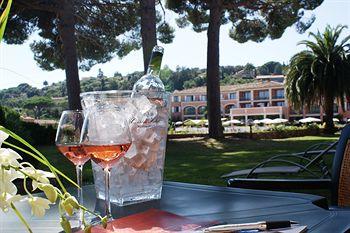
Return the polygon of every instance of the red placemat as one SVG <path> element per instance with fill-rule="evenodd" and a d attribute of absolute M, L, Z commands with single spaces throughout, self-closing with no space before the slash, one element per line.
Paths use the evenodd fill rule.
<path fill-rule="evenodd" d="M 101 226 L 96 226 L 92 228 L 92 233 L 110 233 L 114 232 L 123 233 L 129 233 L 138 232 L 147 233 L 162 233 L 185 232 L 192 232 L 202 227 L 207 226 L 212 224 L 214 222 L 203 222 L 184 217 L 164 211 L 156 209 L 151 209 L 144 212 L 139 213 L 121 218 L 109 222 L 107 228 L 105 229 Z"/>

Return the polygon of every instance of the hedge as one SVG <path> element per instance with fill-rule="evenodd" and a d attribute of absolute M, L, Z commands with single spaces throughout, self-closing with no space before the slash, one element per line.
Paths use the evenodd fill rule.
<path fill-rule="evenodd" d="M 292 137 L 311 136 L 316 136 L 321 134 L 321 130 L 320 129 L 312 128 L 304 128 L 300 129 L 297 129 L 281 131 L 267 131 L 253 132 L 252 135 L 248 132 L 236 133 L 226 133 L 223 135 L 236 138 L 242 138 L 263 139 L 279 139 Z M 208 134 L 197 133 L 185 133 L 183 134 L 168 134 L 168 138 L 171 139 L 187 138 L 198 137 L 208 137 Z"/>
<path fill-rule="evenodd" d="M 51 126 L 43 126 L 33 123 L 25 122 L 21 121 L 19 113 L 14 110 L 7 107 L 0 106 L 0 125 L 1 125 L 16 133 L 30 143 L 35 146 L 44 145 L 50 145 L 54 144 L 56 129 Z"/>

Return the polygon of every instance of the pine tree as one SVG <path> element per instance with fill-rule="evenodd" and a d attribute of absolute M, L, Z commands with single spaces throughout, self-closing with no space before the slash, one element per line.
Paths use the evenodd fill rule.
<path fill-rule="evenodd" d="M 219 70 L 219 46 L 220 26 L 229 22 L 233 23 L 229 34 L 231 38 L 241 43 L 251 40 L 257 42 L 261 42 L 267 37 L 274 39 L 280 38 L 287 27 L 296 24 L 298 31 L 302 33 L 311 26 L 315 18 L 314 16 L 305 21 L 303 15 L 305 10 L 313 10 L 323 2 L 323 0 L 288 0 L 268 1 L 246 0 L 205 0 L 201 1 L 195 0 L 167 0 L 167 7 L 180 15 L 177 21 L 178 26 L 185 27 L 191 24 L 194 31 L 198 32 L 207 31 L 208 44 L 207 49 L 207 91 L 208 105 L 209 137 L 214 138 L 219 138 L 223 137 L 223 128 L 221 124 L 220 93 L 220 87 L 219 83 L 220 79 Z"/>

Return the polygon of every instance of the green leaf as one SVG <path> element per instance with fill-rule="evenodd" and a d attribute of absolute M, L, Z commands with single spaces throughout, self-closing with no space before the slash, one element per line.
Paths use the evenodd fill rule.
<path fill-rule="evenodd" d="M 0 43 L 2 39 L 4 34 L 7 22 L 8 17 L 10 10 L 12 2 L 12 0 L 8 0 L 6 8 L 5 8 L 0 17 Z"/>
<path fill-rule="evenodd" d="M 84 227 L 84 233 L 91 233 L 92 227 L 92 225 L 88 225 Z"/>
<path fill-rule="evenodd" d="M 74 208 L 76 209 L 80 209 L 79 203 L 78 202 L 75 198 L 74 196 L 71 196 L 67 198 L 64 202 L 65 204 L 69 204 L 70 205 Z"/>
<path fill-rule="evenodd" d="M 38 186 L 40 190 L 44 191 L 45 194 L 48 199 L 51 203 L 55 203 L 57 199 L 58 193 L 57 195 L 57 190 L 55 189 L 53 185 L 49 184 L 42 184 L 40 182 Z"/>
<path fill-rule="evenodd" d="M 14 211 L 17 216 L 19 217 L 20 221 L 24 224 L 27 229 L 27 230 L 29 233 L 33 233 L 29 225 L 26 220 L 25 220 L 23 216 L 18 210 L 13 203 L 11 203 L 11 207 Z"/>
<path fill-rule="evenodd" d="M 61 225 L 65 233 L 72 233 L 72 231 L 71 226 L 69 222 L 65 217 L 61 217 L 60 222 Z"/>
<path fill-rule="evenodd" d="M 107 228 L 108 220 L 108 216 L 104 216 L 101 220 L 102 225 L 105 230 Z"/>

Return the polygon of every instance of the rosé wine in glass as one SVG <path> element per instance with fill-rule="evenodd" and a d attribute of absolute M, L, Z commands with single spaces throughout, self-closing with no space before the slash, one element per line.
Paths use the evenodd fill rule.
<path fill-rule="evenodd" d="M 76 166 L 79 165 L 83 165 L 90 159 L 90 155 L 86 154 L 81 145 L 64 145 L 57 144 L 57 149 L 68 159 Z"/>
<path fill-rule="evenodd" d="M 64 111 L 63 110 L 58 126 L 55 141 L 57 148 L 61 153 L 75 165 L 77 178 L 77 183 L 80 188 L 77 189 L 77 197 L 80 204 L 83 204 L 82 178 L 82 174 L 83 166 L 90 158 L 84 151 L 80 143 L 81 132 L 84 120 L 84 116 L 83 111 L 79 110 L 68 110 Z M 73 217 L 79 220 L 79 227 L 83 226 L 82 225 L 83 214 L 80 210 L 78 214 L 77 212 Z"/>
<path fill-rule="evenodd" d="M 107 169 L 111 168 L 121 157 L 125 155 L 130 146 L 130 142 L 126 144 L 116 145 L 117 144 L 105 145 L 85 145 L 83 146 L 84 150 L 88 156 L 90 156 L 92 160 L 102 167 L 102 168 Z"/>

